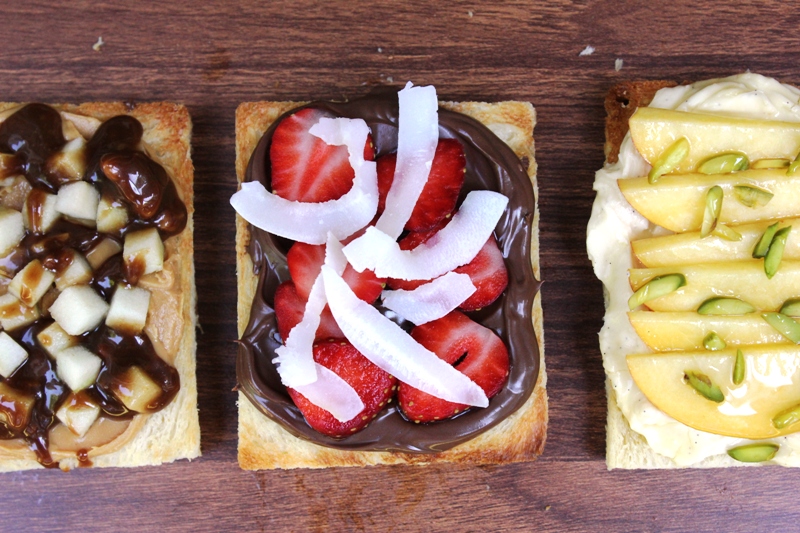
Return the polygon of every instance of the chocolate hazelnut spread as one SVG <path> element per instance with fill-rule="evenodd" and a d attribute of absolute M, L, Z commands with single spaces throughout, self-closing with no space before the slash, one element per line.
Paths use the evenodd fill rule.
<path fill-rule="evenodd" d="M 501 297 L 488 307 L 467 315 L 496 332 L 509 348 L 511 367 L 507 383 L 485 409 L 471 408 L 456 418 L 431 424 L 414 424 L 404 419 L 393 403 L 362 431 L 342 439 L 330 438 L 312 430 L 289 397 L 272 362 L 281 341 L 272 305 L 275 290 L 281 282 L 290 279 L 285 256 L 292 242 L 252 227 L 249 251 L 259 278 L 248 325 L 239 344 L 237 375 L 240 388 L 257 408 L 292 434 L 318 444 L 345 450 L 432 453 L 444 451 L 470 439 L 498 424 L 522 406 L 532 393 L 539 373 L 539 350 L 532 323 L 532 305 L 540 284 L 534 277 L 530 259 L 535 199 L 530 180 L 522 163 L 512 150 L 483 125 L 471 117 L 439 108 L 439 138 L 456 138 L 463 144 L 467 163 L 465 182 L 459 200 L 472 190 L 491 190 L 500 192 L 509 198 L 508 208 L 496 227 L 496 237 L 508 268 L 509 286 Z M 340 117 L 363 118 L 370 127 L 377 157 L 397 151 L 398 102 L 395 90 L 386 90 L 346 103 L 314 102 L 305 106 L 322 108 Z M 270 190 L 269 148 L 273 131 L 283 117 L 279 117 L 265 134 L 252 154 L 245 179 L 260 181 Z M 413 326 L 390 311 L 381 309 L 384 314 L 408 330 Z"/>
<path fill-rule="evenodd" d="M 66 181 L 49 167 L 48 162 L 67 142 L 62 133 L 62 120 L 58 110 L 43 104 L 28 104 L 7 118 L 0 126 L 0 152 L 11 154 L 17 159 L 13 170 L 24 176 L 33 188 L 27 196 L 27 214 L 30 227 L 19 246 L 0 263 L 0 268 L 11 274 L 32 260 L 40 260 L 44 267 L 57 274 L 64 272 L 73 262 L 77 251 L 85 254 L 104 239 L 120 240 L 127 232 L 148 227 L 157 227 L 163 240 L 182 231 L 187 223 L 187 211 L 166 171 L 139 150 L 143 129 L 136 118 L 123 115 L 111 118 L 102 124 L 87 144 L 85 180 L 96 186 L 102 194 L 127 207 L 130 221 L 113 236 L 65 219 L 58 220 L 46 233 L 39 231 L 46 193 L 55 194 Z M 0 378 L 0 384 L 9 387 L 25 401 L 33 401 L 33 407 L 26 410 L 27 420 L 20 426 L 0 423 L 0 440 L 23 439 L 44 467 L 58 467 L 50 452 L 50 431 L 57 423 L 55 413 L 69 394 L 69 388 L 57 375 L 55 362 L 40 345 L 36 335 L 53 322 L 46 310 L 55 297 L 44 296 L 39 304 L 43 316 L 29 325 L 11 330 L 7 333 L 28 352 L 28 360 L 7 379 Z M 100 406 L 102 417 L 114 420 L 131 419 L 135 414 L 113 395 L 117 387 L 126 387 L 125 376 L 128 369 L 137 365 L 161 388 L 161 394 L 146 406 L 146 413 L 158 411 L 172 400 L 180 388 L 178 372 L 159 356 L 145 333 L 120 333 L 102 324 L 80 336 L 80 343 L 102 359 L 102 367 L 95 383 L 81 392 L 82 397 Z M 121 254 L 117 253 L 93 270 L 89 285 L 108 302 L 119 284 L 136 284 L 124 266 Z M 0 413 L 16 414 L 20 406 L 1 402 Z M 76 452 L 82 465 L 89 466 L 89 450 L 82 449 Z M 12 314 L 26 312 L 17 308 L 0 311 Z"/>

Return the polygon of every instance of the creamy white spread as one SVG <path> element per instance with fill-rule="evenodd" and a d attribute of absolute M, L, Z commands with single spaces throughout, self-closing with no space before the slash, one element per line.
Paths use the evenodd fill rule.
<path fill-rule="evenodd" d="M 650 223 L 630 206 L 619 190 L 616 180 L 646 175 L 651 166 L 639 155 L 628 134 L 621 144 L 618 163 L 607 165 L 596 173 L 594 189 L 597 193 L 587 231 L 587 249 L 596 275 L 604 284 L 606 312 L 599 337 L 605 370 L 616 396 L 617 404 L 633 430 L 643 435 L 654 451 L 673 460 L 677 465 L 688 466 L 709 457 L 725 453 L 728 449 L 749 442 L 743 439 L 720 436 L 695 430 L 671 418 L 653 406 L 634 383 L 627 366 L 626 354 L 652 352 L 636 334 L 628 319 L 628 299 L 632 293 L 628 279 L 628 269 L 632 268 L 631 241 L 669 232 Z M 800 122 L 800 90 L 755 73 L 746 73 L 725 78 L 705 81 L 690 85 L 660 89 L 649 106 L 666 109 L 748 118 Z M 770 440 L 782 446 L 773 461 L 788 466 L 800 466 L 800 432 L 795 434 Z"/>

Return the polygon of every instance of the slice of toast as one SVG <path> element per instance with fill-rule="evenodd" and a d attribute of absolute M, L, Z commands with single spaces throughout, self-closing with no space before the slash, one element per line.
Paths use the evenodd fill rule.
<path fill-rule="evenodd" d="M 383 464 L 426 464 L 438 462 L 460 462 L 478 464 L 508 463 L 534 460 L 541 454 L 545 443 L 547 422 L 547 405 L 541 298 L 537 293 L 534 303 L 532 317 L 539 348 L 540 370 L 533 393 L 521 409 L 496 426 L 474 438 L 449 450 L 434 454 L 419 454 L 392 452 L 350 451 L 321 446 L 294 436 L 259 411 L 243 393 L 239 391 L 239 465 L 249 470 L 284 468 L 320 468 L 336 466 L 359 466 Z M 518 102 L 497 103 L 441 103 L 442 107 L 469 115 L 486 125 L 504 141 L 527 166 L 527 172 L 536 191 L 536 164 L 534 158 L 533 130 L 535 123 L 535 111 L 530 104 Z M 236 116 L 236 170 L 239 183 L 244 179 L 250 156 L 264 133 L 281 114 L 303 104 L 294 102 L 256 102 L 240 104 Z M 250 225 L 237 215 L 238 326 L 240 336 L 248 324 L 251 304 L 257 287 L 257 278 L 253 272 L 253 263 L 247 249 L 250 238 Z M 538 244 L 538 207 L 533 218 L 531 260 L 536 278 L 540 279 Z"/>
<path fill-rule="evenodd" d="M 142 147 L 147 155 L 167 171 L 187 212 L 186 227 L 178 234 L 165 240 L 164 269 L 142 277 L 139 283 L 151 292 L 151 302 L 145 329 L 158 354 L 167 359 L 177 371 L 180 381 L 180 390 L 163 409 L 152 414 L 136 414 L 125 430 L 113 440 L 99 447 L 84 451 L 50 449 L 52 456 L 65 471 L 80 466 L 107 467 L 113 466 L 128 467 L 155 465 L 180 459 L 192 459 L 200 456 L 200 432 L 197 405 L 196 370 L 196 296 L 193 255 L 193 167 L 191 157 L 192 120 L 185 106 L 163 102 L 132 105 L 120 102 L 95 102 L 77 105 L 59 104 L 52 106 L 61 112 L 62 120 L 71 122 L 83 137 L 90 138 L 99 123 L 118 115 L 131 115 L 143 125 Z M 28 446 L 11 445 L 13 441 L 0 441 L 0 472 L 42 467 Z M 5 119 L 18 104 L 2 103 L 0 107 L 0 117 Z"/>

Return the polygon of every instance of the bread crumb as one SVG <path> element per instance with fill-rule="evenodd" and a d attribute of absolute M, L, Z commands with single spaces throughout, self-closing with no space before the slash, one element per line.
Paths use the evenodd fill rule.
<path fill-rule="evenodd" d="M 92 45 L 93 50 L 97 52 L 101 52 L 101 47 L 105 44 L 103 40 L 102 36 L 100 36 L 95 44 Z"/>
<path fill-rule="evenodd" d="M 549 511 L 551 509 L 551 505 L 546 505 L 544 509 L 545 511 Z"/>
<path fill-rule="evenodd" d="M 595 48 L 591 45 L 587 45 L 579 54 L 579 56 L 587 56 L 591 55 L 595 52 Z"/>
<path fill-rule="evenodd" d="M 617 58 L 615 61 L 615 71 L 619 72 L 622 69 L 623 65 L 623 59 Z"/>

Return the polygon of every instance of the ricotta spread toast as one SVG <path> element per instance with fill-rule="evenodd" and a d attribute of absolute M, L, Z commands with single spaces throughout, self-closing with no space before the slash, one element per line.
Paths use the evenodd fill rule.
<path fill-rule="evenodd" d="M 266 102 L 242 104 L 237 111 L 237 174 L 243 189 L 231 200 L 237 212 L 240 348 L 237 363 L 239 387 L 239 463 L 245 469 L 351 466 L 447 461 L 494 463 L 534 460 L 543 450 L 547 420 L 539 277 L 532 106 L 524 103 L 440 103 L 432 87 L 413 87 L 400 92 L 390 88 L 351 102 Z"/>
<path fill-rule="evenodd" d="M 612 89 L 607 102 L 607 163 L 597 172 L 594 187 L 597 194 L 587 232 L 587 250 L 597 276 L 604 284 L 606 313 L 599 337 L 606 377 L 609 411 L 607 429 L 607 463 L 609 468 L 723 467 L 750 464 L 800 465 L 800 327 L 796 300 L 800 295 L 800 229 L 797 197 L 800 192 L 800 90 L 757 74 L 745 74 L 680 86 L 667 82 L 632 82 Z"/>
<path fill-rule="evenodd" d="M 199 427 L 196 403 L 195 364 L 195 296 L 192 237 L 193 169 L 190 157 L 191 122 L 186 107 L 165 103 L 140 104 L 104 103 L 53 105 L 35 104 L 0 104 L 0 471 L 45 467 L 130 466 L 150 465 L 199 456 Z"/>

